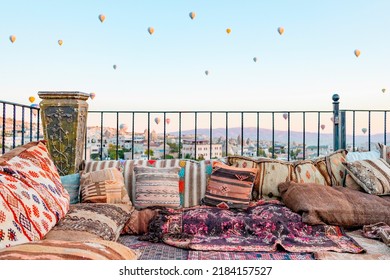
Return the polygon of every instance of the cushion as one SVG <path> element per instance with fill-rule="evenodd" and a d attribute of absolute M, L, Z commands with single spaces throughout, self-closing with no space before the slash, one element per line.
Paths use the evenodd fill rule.
<path fill-rule="evenodd" d="M 377 159 L 381 157 L 380 154 L 380 152 L 376 150 L 372 151 L 362 152 L 348 152 L 346 156 L 346 160 L 347 162 L 351 162 L 359 160 L 372 159 Z"/>
<path fill-rule="evenodd" d="M 278 188 L 278 183 L 286 182 L 292 180 L 293 167 L 293 163 L 285 161 L 269 159 L 264 159 L 260 161 L 259 168 L 259 199 L 271 199 L 280 198 L 280 194 Z"/>
<path fill-rule="evenodd" d="M 180 208 L 179 181 L 179 167 L 157 168 L 154 167 L 134 166 L 135 180 L 135 200 L 134 204 L 137 209 L 140 209 L 153 206 L 161 206 L 171 208 Z"/>
<path fill-rule="evenodd" d="M 108 168 L 106 169 L 100 170 L 86 173 L 82 173 L 80 181 L 80 199 L 82 203 L 116 203 L 131 204 L 130 199 L 126 190 L 122 173 L 116 168 Z"/>
<path fill-rule="evenodd" d="M 69 208 L 69 194 L 62 186 L 59 175 L 46 147 L 45 142 L 40 141 L 38 142 L 32 142 L 12 150 L 0 157 L 0 248 L 11 246 L 32 241 L 36 241 L 42 239 L 45 235 L 67 212 Z"/>
<path fill-rule="evenodd" d="M 148 232 L 148 227 L 151 220 L 157 215 L 158 211 L 157 209 L 149 209 L 145 208 L 147 209 L 135 210 L 133 211 L 130 217 L 126 223 L 121 233 L 121 234 L 140 235 Z"/>
<path fill-rule="evenodd" d="M 331 180 L 332 186 L 343 186 L 346 174 L 346 171 L 344 166 L 342 163 L 346 161 L 346 159 L 347 151 L 342 149 L 341 149 L 326 156 L 325 158 L 327 169 L 327 174 L 323 173 L 324 176 L 330 176 Z"/>
<path fill-rule="evenodd" d="M 292 180 L 296 182 L 303 183 L 315 183 L 323 185 L 328 185 L 326 178 L 324 177 L 317 166 L 316 162 L 311 160 L 301 160 L 303 161 L 298 161 L 294 163 L 294 171 L 292 174 Z"/>
<path fill-rule="evenodd" d="M 383 195 L 390 194 L 390 166 L 384 159 L 380 158 L 381 159 L 356 161 L 351 163 L 347 162 L 344 163 L 348 171 L 351 176 L 367 193 L 377 195 Z"/>
<path fill-rule="evenodd" d="M 32 242 L 7 248 L 0 251 L 0 259 L 3 260 L 133 260 L 138 258 L 134 251 L 119 243 L 115 242 L 102 240 L 80 241 L 71 241 L 73 242 L 57 240 L 43 240 L 36 242 Z"/>
<path fill-rule="evenodd" d="M 208 183 L 204 199 L 205 204 L 213 206 L 220 206 L 226 208 L 247 208 L 251 199 L 252 189 L 258 172 L 258 168 L 240 168 L 229 166 L 219 162 L 214 162 L 211 176 Z"/>
<path fill-rule="evenodd" d="M 385 160 L 386 160 L 386 162 L 390 164 L 390 146 L 384 145 L 386 144 L 378 143 L 380 153 L 380 157 Z"/>
<path fill-rule="evenodd" d="M 88 241 L 96 238 L 111 241 L 116 241 L 118 238 L 125 224 L 130 217 L 133 210 L 132 206 L 125 204 L 89 203 L 81 203 L 79 204 L 71 205 L 70 209 L 66 216 L 45 236 L 45 239 L 55 240 L 76 241 Z"/>
<path fill-rule="evenodd" d="M 351 175 L 347 173 L 344 186 L 347 188 L 352 189 L 358 191 L 365 192 L 365 190 L 353 179 Z"/>
<path fill-rule="evenodd" d="M 279 184 L 279 189 L 281 194 L 283 203 L 294 212 L 301 214 L 303 222 L 310 224 L 323 224 L 336 225 L 346 227 L 353 227 L 374 224 L 380 222 L 384 222 L 390 225 L 390 202 L 380 197 L 338 186 L 332 187 L 326 187 L 312 183 L 300 184 L 293 182 L 288 182 Z"/>
<path fill-rule="evenodd" d="M 80 196 L 79 198 L 80 188 L 80 175 L 81 174 L 77 173 L 76 174 L 72 174 L 63 176 L 60 176 L 61 182 L 63 186 L 67 191 L 70 197 L 70 204 L 75 204 L 80 202 Z"/>

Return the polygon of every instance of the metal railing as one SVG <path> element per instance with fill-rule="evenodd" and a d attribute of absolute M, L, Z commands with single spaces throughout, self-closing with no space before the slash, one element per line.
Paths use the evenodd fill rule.
<path fill-rule="evenodd" d="M 278 158 L 288 160 L 303 159 L 320 156 L 341 148 L 355 150 L 371 150 L 376 142 L 387 143 L 388 110 L 339 110 L 339 95 L 333 95 L 333 111 L 89 111 L 84 157 L 88 159 L 116 159 L 125 158 L 124 150 L 128 158 L 142 157 L 147 159 L 158 158 L 180 158 L 207 159 L 232 155 Z M 2 111 L 0 141 L 2 153 L 24 143 L 42 138 L 40 124 L 40 109 L 28 106 L 0 100 Z M 95 136 L 93 136 L 93 123 L 95 123 Z M 380 125 L 381 133 L 375 133 L 373 127 L 377 132 Z M 151 152 L 159 150 L 158 155 Z"/>
<path fill-rule="evenodd" d="M 8 150 L 32 141 L 41 139 L 44 137 L 39 133 L 43 130 L 40 129 L 40 109 L 26 105 L 4 101 L 0 100 L 0 106 L 2 111 L 0 125 L 1 123 L 0 137 L 1 151 L 3 155 Z"/>

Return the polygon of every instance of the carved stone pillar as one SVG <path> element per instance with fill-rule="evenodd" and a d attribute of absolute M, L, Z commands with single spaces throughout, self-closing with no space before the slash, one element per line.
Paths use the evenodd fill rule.
<path fill-rule="evenodd" d="M 78 92 L 58 91 L 51 92 L 41 91 L 37 93 L 42 100 L 40 103 L 40 109 L 45 140 L 47 140 L 48 149 L 61 176 L 71 174 L 78 172 L 79 166 L 83 158 L 83 152 L 85 141 L 87 116 L 88 112 L 88 103 L 85 101 L 89 98 L 89 94 Z"/>

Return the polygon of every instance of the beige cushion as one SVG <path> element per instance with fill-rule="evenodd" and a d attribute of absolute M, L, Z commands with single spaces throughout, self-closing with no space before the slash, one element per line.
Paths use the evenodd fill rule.
<path fill-rule="evenodd" d="M 316 162 L 311 160 L 302 160 L 304 161 L 299 161 L 294 163 L 293 181 L 301 183 L 315 183 L 323 185 L 328 185 L 326 179 L 317 166 Z"/>
<path fill-rule="evenodd" d="M 378 143 L 380 153 L 380 157 L 385 160 L 386 160 L 387 163 L 390 164 L 390 146 L 385 145 L 380 143 Z"/>
<path fill-rule="evenodd" d="M 347 162 L 344 163 L 348 171 L 351 176 L 367 193 L 377 195 L 383 195 L 390 194 L 390 166 L 385 160 L 381 158 L 382 159 L 369 160 L 355 161 L 351 163 Z"/>
<path fill-rule="evenodd" d="M 130 199 L 125 187 L 124 180 L 122 173 L 116 168 L 109 168 L 101 170 L 85 173 L 83 173 L 80 179 L 80 189 L 81 195 L 80 195 L 82 203 L 116 203 L 131 204 Z"/>
<path fill-rule="evenodd" d="M 285 161 L 275 160 L 269 159 L 264 159 L 260 161 L 259 168 L 259 199 L 271 199 L 280 198 L 280 193 L 278 187 L 279 183 L 291 181 L 292 179 L 293 167 L 293 163 Z"/>

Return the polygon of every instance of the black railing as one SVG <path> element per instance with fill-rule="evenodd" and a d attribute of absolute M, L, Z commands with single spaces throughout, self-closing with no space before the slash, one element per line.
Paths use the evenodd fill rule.
<path fill-rule="evenodd" d="M 16 147 L 32 141 L 41 139 L 44 137 L 39 133 L 43 130 L 40 130 L 40 109 L 35 107 L 0 100 L 0 104 L 2 112 L 1 117 L 1 127 L 0 134 L 1 140 L 0 142 L 2 155 L 7 151 Z"/>

